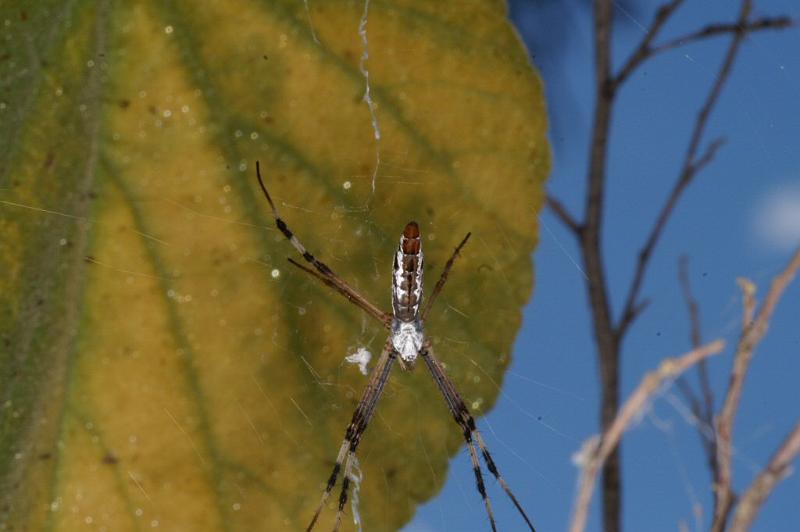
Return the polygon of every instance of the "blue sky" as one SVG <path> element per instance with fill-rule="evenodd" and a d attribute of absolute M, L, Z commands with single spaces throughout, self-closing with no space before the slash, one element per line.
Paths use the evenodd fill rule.
<path fill-rule="evenodd" d="M 745 43 L 709 127 L 707 140 L 723 134 L 728 140 L 713 163 L 697 177 L 677 209 L 656 252 L 641 294 L 653 302 L 632 330 L 624 346 L 622 368 L 624 398 L 662 358 L 683 353 L 689 348 L 687 315 L 677 280 L 677 260 L 682 253 L 690 256 L 691 282 L 700 305 L 704 341 L 724 337 L 730 347 L 709 363 L 717 408 L 727 383 L 741 312 L 737 276 L 752 278 L 763 297 L 771 278 L 784 267 L 800 239 L 800 30 L 754 34 Z M 577 476 L 570 457 L 597 428 L 597 384 L 595 355 L 578 252 L 573 238 L 549 212 L 543 212 L 540 244 L 535 254 L 537 282 L 497 407 L 478 422 L 500 467 L 541 531 L 567 528 Z M 695 115 L 718 69 L 728 38 L 724 37 L 674 51 L 647 64 L 623 88 L 613 121 L 604 243 L 608 279 L 617 313 L 631 277 L 637 252 L 679 169 Z M 512 19 L 535 56 L 547 90 L 555 160 L 548 190 L 577 214 L 582 206 L 592 105 L 592 38 L 587 1 L 512 1 Z M 681 520 L 696 530 L 695 507 L 702 507 L 701 529 L 707 528 L 711 506 L 709 475 L 695 429 L 681 412 L 687 406 L 675 388 L 665 389 L 624 440 L 624 522 L 626 530 L 676 531 Z M 800 282 L 796 281 L 784 296 L 769 331 L 752 361 L 735 427 L 734 488 L 746 488 L 800 416 L 796 392 L 800 370 Z M 453 460 L 446 486 L 438 496 L 420 508 L 406 532 L 489 530 L 465 449 Z M 755 523 L 755 530 L 800 530 L 800 478 L 795 475 L 785 480 L 767 502 Z M 734 20 L 739 3 L 728 0 L 688 1 L 663 33 L 663 38 L 680 35 L 711 22 Z M 614 44 L 616 66 L 640 38 L 659 3 L 641 1 L 619 14 Z M 500 530 L 522 530 L 522 522 L 498 486 L 489 482 Z M 756 15 L 800 15 L 800 6 L 793 0 L 757 0 Z M 599 530 L 599 505 L 594 504 L 589 530 Z"/>

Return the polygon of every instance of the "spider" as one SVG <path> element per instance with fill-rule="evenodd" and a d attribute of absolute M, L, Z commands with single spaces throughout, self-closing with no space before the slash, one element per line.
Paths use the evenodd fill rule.
<path fill-rule="evenodd" d="M 344 465 L 343 478 L 334 528 L 334 532 L 339 529 L 346 502 L 355 453 L 375 409 L 396 360 L 405 370 L 412 370 L 418 357 L 423 360 L 463 435 L 470 455 L 478 492 L 481 496 L 493 531 L 497 530 L 492 508 L 486 491 L 475 444 L 479 448 L 488 469 L 497 480 L 525 521 L 530 530 L 536 532 L 533 525 L 517 499 L 499 472 L 469 410 L 439 361 L 435 356 L 431 342 L 424 335 L 423 326 L 428 313 L 444 286 L 454 262 L 470 236 L 469 232 L 450 256 L 426 304 L 422 306 L 423 257 L 419 225 L 414 220 L 405 225 L 393 263 L 392 288 L 392 314 L 382 311 L 337 275 L 325 264 L 316 258 L 305 248 L 280 216 L 262 178 L 258 161 L 256 161 L 257 179 L 270 207 L 278 229 L 313 268 L 309 268 L 289 258 L 289 262 L 338 292 L 380 322 L 390 331 L 377 363 L 370 374 L 368 383 L 348 426 L 331 474 L 318 506 L 306 531 L 313 529 Z"/>

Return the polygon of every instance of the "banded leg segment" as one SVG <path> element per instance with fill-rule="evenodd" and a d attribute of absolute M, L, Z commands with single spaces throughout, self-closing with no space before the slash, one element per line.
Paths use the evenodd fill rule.
<path fill-rule="evenodd" d="M 387 326 L 391 323 L 391 315 L 381 310 L 373 304 L 332 271 L 326 264 L 319 260 L 307 250 L 279 215 L 274 203 L 267 189 L 260 172 L 260 164 L 256 160 L 256 168 L 258 181 L 271 209 L 277 228 L 303 257 L 307 262 L 311 264 L 318 273 L 321 280 L 330 286 L 334 287 L 340 293 Z M 301 268 L 310 273 L 312 270 Z"/>
<path fill-rule="evenodd" d="M 449 273 L 455 261 L 461 250 L 472 234 L 468 232 L 461 242 L 456 248 L 451 256 L 446 263 L 441 275 L 434 288 L 421 314 L 421 319 L 424 321 L 434 302 L 442 290 L 448 278 Z"/>
<path fill-rule="evenodd" d="M 493 532 L 497 532 L 496 525 L 493 512 L 488 495 L 485 488 L 483 477 L 474 444 L 471 437 L 471 433 L 465 429 L 463 434 L 466 441 L 472 464 L 473 469 L 476 479 L 476 484 L 478 491 L 481 496 L 487 512 Z"/>
<path fill-rule="evenodd" d="M 392 346 L 391 341 L 387 341 L 379 359 L 372 371 L 366 388 L 357 406 L 350 423 L 347 429 L 334 466 L 318 506 L 311 521 L 306 530 L 310 532 L 314 527 L 324 506 L 334 487 L 344 461 L 345 469 L 337 516 L 337 524 L 341 519 L 341 515 L 347 499 L 347 491 L 349 487 L 349 476 L 351 464 L 351 458 L 355 453 L 361 438 L 373 414 L 389 376 L 393 364 L 396 359 L 397 355 Z"/>
<path fill-rule="evenodd" d="M 290 258 L 288 260 L 292 265 L 314 277 L 330 288 L 334 289 L 344 296 L 349 301 L 357 305 L 368 314 L 374 317 L 383 324 L 384 328 L 391 330 L 391 317 L 370 304 L 364 304 L 363 300 L 353 298 L 352 293 L 343 289 L 328 278 L 313 269 L 307 267 Z"/>
<path fill-rule="evenodd" d="M 343 474 L 343 478 L 341 490 L 339 498 L 337 512 L 334 527 L 334 532 L 338 531 L 340 527 L 343 513 L 347 500 L 353 461 L 355 455 L 354 451 L 349 451 L 347 455 Z"/>
<path fill-rule="evenodd" d="M 456 422 L 462 429 L 466 443 L 470 449 L 470 453 L 473 458 L 473 466 L 476 470 L 476 479 L 480 479 L 478 483 L 478 489 L 484 500 L 493 530 L 495 529 L 494 519 L 489 506 L 485 488 L 482 490 L 482 477 L 479 473 L 479 466 L 475 452 L 473 439 L 477 443 L 488 469 L 497 480 L 525 521 L 531 531 L 536 532 L 531 521 L 506 482 L 500 474 L 482 437 L 477 429 L 474 419 L 463 400 L 456 390 L 454 385 L 435 356 L 429 341 L 425 343 L 420 353 L 445 400 Z"/>

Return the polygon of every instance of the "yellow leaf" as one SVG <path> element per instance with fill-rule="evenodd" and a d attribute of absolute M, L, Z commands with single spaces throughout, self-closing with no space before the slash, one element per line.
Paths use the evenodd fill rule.
<path fill-rule="evenodd" d="M 450 253 L 468 230 L 473 233 L 427 323 L 426 332 L 469 406 L 479 415 L 493 405 L 532 284 L 531 258 L 549 161 L 542 87 L 507 19 L 503 2 L 372 1 L 366 18 L 360 1 L 222 2 L 8 2 L 0 10 L 5 39 L 0 50 L 0 504 L 0 528 L 19 530 L 145 530 L 298 530 L 309 522 L 366 378 L 343 358 L 363 347 L 378 353 L 387 333 L 348 302 L 285 260 L 298 255 L 276 228 L 254 177 L 254 162 L 258 159 L 282 216 L 307 247 L 377 305 L 388 310 L 392 257 L 404 224 L 413 219 L 421 225 L 429 291 Z M 417 504 L 430 498 L 444 482 L 448 460 L 462 444 L 461 435 L 425 368 L 406 373 L 396 368 L 359 450 L 364 478 L 358 490 L 365 530 L 397 529 L 410 519 Z M 328 529 L 334 512 L 327 510 L 319 526 Z M 368 71 L 372 109 L 364 99 Z"/>

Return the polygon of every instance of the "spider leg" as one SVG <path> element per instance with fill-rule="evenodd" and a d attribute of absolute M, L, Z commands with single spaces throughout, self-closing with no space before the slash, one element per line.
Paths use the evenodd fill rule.
<path fill-rule="evenodd" d="M 307 532 L 313 529 L 318 519 L 322 509 L 335 484 L 348 448 L 351 443 L 345 438 L 341 446 L 332 472 L 330 476 L 318 506 L 310 523 L 307 528 Z"/>
<path fill-rule="evenodd" d="M 393 364 L 397 356 L 390 340 L 388 340 L 377 363 L 371 372 L 367 386 L 355 410 L 341 446 L 332 472 L 329 478 L 321 499 L 312 519 L 306 530 L 310 532 L 314 527 L 325 503 L 333 489 L 346 456 L 345 470 L 337 515 L 337 524 L 341 517 L 341 513 L 345 504 L 349 485 L 349 469 L 351 465 L 351 456 L 355 453 L 361 438 L 373 414 L 388 378 Z"/>
<path fill-rule="evenodd" d="M 497 532 L 495 520 L 489 498 L 486 492 L 480 465 L 472 438 L 469 431 L 465 429 L 464 434 L 471 460 L 473 469 L 476 479 L 477 488 L 482 498 L 490 521 L 491 527 L 493 532 Z"/>
<path fill-rule="evenodd" d="M 475 439 L 480 449 L 485 462 L 489 470 L 497 480 L 503 489 L 511 500 L 530 528 L 534 530 L 533 525 L 507 483 L 502 477 L 499 472 L 479 431 L 475 430 L 473 434 Z"/>
<path fill-rule="evenodd" d="M 482 437 L 477 429 L 474 419 L 454 385 L 433 353 L 432 346 L 427 341 L 420 353 L 453 415 L 456 422 L 462 429 L 465 440 L 469 448 L 478 485 L 478 490 L 484 500 L 493 530 L 495 529 L 494 521 L 480 473 L 479 465 L 474 447 L 473 438 L 480 449 L 488 469 L 500 484 L 519 512 L 532 532 L 536 532 L 534 526 L 508 485 L 500 474 Z"/>
<path fill-rule="evenodd" d="M 257 179 L 270 207 L 278 229 L 307 262 L 311 264 L 327 284 L 334 286 L 340 293 L 386 325 L 391 322 L 391 316 L 382 311 L 354 289 L 330 269 L 327 265 L 316 258 L 306 249 L 280 216 L 262 178 L 260 171 L 260 164 L 256 160 Z"/>
<path fill-rule="evenodd" d="M 340 527 L 344 508 L 346 504 L 352 468 L 352 460 L 354 456 L 354 451 L 348 452 L 343 475 L 343 480 L 338 505 L 334 528 L 334 532 L 338 531 Z"/>
<path fill-rule="evenodd" d="M 387 314 L 379 310 L 375 307 L 371 305 L 365 305 L 361 299 L 353 299 L 350 292 L 346 291 L 326 277 L 316 271 L 301 264 L 290 258 L 287 259 L 290 263 L 301 270 L 313 276 L 327 286 L 337 291 L 347 299 L 355 304 L 384 324 L 384 327 L 388 329 L 391 327 L 391 317 Z"/>
<path fill-rule="evenodd" d="M 456 258 L 459 254 L 462 248 L 466 244 L 472 233 L 468 233 L 456 248 L 446 264 L 444 269 L 431 294 L 421 314 L 422 321 L 424 321 L 435 300 L 443 288 L 447 280 L 450 271 Z"/>

